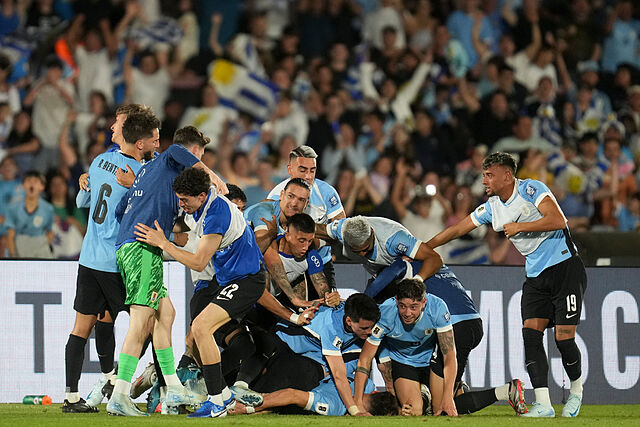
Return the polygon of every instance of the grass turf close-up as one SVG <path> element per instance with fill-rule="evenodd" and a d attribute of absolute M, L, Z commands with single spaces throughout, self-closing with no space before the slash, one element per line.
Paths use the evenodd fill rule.
<path fill-rule="evenodd" d="M 100 405 L 100 412 L 96 414 L 62 414 L 60 404 L 45 406 L 37 406 L 18 404 L 0 404 L 0 425 L 13 426 L 44 426 L 48 425 L 65 426 L 98 427 L 102 426 L 167 425 L 213 423 L 241 426 L 271 427 L 280 426 L 317 426 L 321 427 L 354 426 L 360 425 L 368 427 L 379 426 L 422 425 L 427 422 L 431 425 L 489 426 L 493 427 L 523 425 L 534 423 L 539 425 L 540 421 L 516 417 L 510 406 L 494 405 L 474 414 L 461 416 L 457 418 L 443 417 L 369 417 L 365 419 L 358 417 L 327 417 L 311 415 L 280 415 L 270 414 L 229 416 L 218 419 L 187 419 L 185 415 L 165 415 L 155 414 L 149 417 L 112 417 L 107 415 L 105 405 Z M 583 405 L 577 419 L 561 418 L 562 405 L 555 405 L 556 416 L 554 420 L 546 419 L 546 423 L 571 423 L 582 426 L 640 426 L 640 405 Z"/>

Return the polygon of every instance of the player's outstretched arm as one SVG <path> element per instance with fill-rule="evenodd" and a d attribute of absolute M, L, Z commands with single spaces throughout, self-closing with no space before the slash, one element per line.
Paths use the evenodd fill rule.
<path fill-rule="evenodd" d="M 138 241 L 144 242 L 157 247 L 170 254 L 173 258 L 189 268 L 198 271 L 203 271 L 218 248 L 222 239 L 222 234 L 205 234 L 200 240 L 195 253 L 190 252 L 179 248 L 167 240 L 163 231 L 156 220 L 154 229 L 142 223 L 138 223 L 135 227 L 134 233 L 137 237 Z"/>
<path fill-rule="evenodd" d="M 473 230 L 476 226 L 471 219 L 470 215 L 458 223 L 444 230 L 435 236 L 430 240 L 427 243 L 428 246 L 434 249 L 444 244 L 463 236 Z"/>
<path fill-rule="evenodd" d="M 331 292 L 329 284 L 323 271 L 312 274 L 310 276 L 311 281 L 319 296 L 324 302 L 327 306 L 332 307 L 337 306 L 340 302 L 340 296 L 337 291 Z"/>
<path fill-rule="evenodd" d="M 378 350 L 378 346 L 373 344 L 369 341 L 365 341 L 358 360 L 355 373 L 354 390 L 354 400 L 360 411 L 364 411 L 363 397 L 366 384 L 369 377 L 373 358 Z"/>
<path fill-rule="evenodd" d="M 444 411 L 450 416 L 457 416 L 458 414 L 453 398 L 455 380 L 457 373 L 457 364 L 455 344 L 453 329 L 441 333 L 437 333 L 439 347 L 443 355 L 444 361 L 444 391 L 442 399 L 442 407 L 433 415 L 438 415 Z"/>
<path fill-rule="evenodd" d="M 416 254 L 414 259 L 423 261 L 421 268 L 417 274 L 423 281 L 439 271 L 443 264 L 442 259 L 439 254 L 434 251 L 426 242 L 422 242 Z"/>
<path fill-rule="evenodd" d="M 349 414 L 353 416 L 360 415 L 367 415 L 361 411 L 355 403 L 347 377 L 346 368 L 344 361 L 341 355 L 336 356 L 324 355 L 327 361 L 337 389 L 340 396 L 347 409 Z"/>
<path fill-rule="evenodd" d="M 298 325 L 304 325 L 309 323 L 314 316 L 317 309 L 317 307 L 309 307 L 304 312 L 299 315 L 286 308 L 265 289 L 262 295 L 257 302 L 265 308 L 277 316 L 283 319 Z"/>

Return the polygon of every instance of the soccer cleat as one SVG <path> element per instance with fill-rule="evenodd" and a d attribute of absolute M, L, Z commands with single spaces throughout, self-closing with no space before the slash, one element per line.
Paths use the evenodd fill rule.
<path fill-rule="evenodd" d="M 533 417 L 550 418 L 555 417 L 555 412 L 553 406 L 547 406 L 537 402 L 534 402 L 533 407 L 529 408 L 527 412 L 521 415 L 523 417 Z"/>
<path fill-rule="evenodd" d="M 193 405 L 197 403 L 193 395 L 192 395 L 183 387 L 168 386 L 165 398 L 166 404 L 171 407 L 176 407 L 182 405 Z"/>
<path fill-rule="evenodd" d="M 235 399 L 241 403 L 246 406 L 250 406 L 255 407 L 262 405 L 263 401 L 263 397 L 261 394 L 247 388 L 238 386 L 231 386 L 230 389 L 235 397 Z"/>
<path fill-rule="evenodd" d="M 166 402 L 166 399 L 161 399 L 160 402 L 160 413 L 164 415 L 176 415 L 180 412 L 179 411 L 177 406 L 168 406 Z"/>
<path fill-rule="evenodd" d="M 97 407 L 102 401 L 104 397 L 102 390 L 108 380 L 102 374 L 94 385 L 86 400 L 87 405 L 94 407 Z"/>
<path fill-rule="evenodd" d="M 579 413 L 581 407 L 582 397 L 583 396 L 571 393 L 570 394 L 564 407 L 562 413 L 562 417 L 576 417 Z"/>
<path fill-rule="evenodd" d="M 98 408 L 94 406 L 88 404 L 84 399 L 80 398 L 79 402 L 71 403 L 65 398 L 62 408 L 62 413 L 95 413 L 99 412 Z"/>
<path fill-rule="evenodd" d="M 131 395 L 132 399 L 135 399 L 141 395 L 147 390 L 152 387 L 157 377 L 154 363 L 149 363 L 142 373 L 133 383 L 131 389 Z"/>
<path fill-rule="evenodd" d="M 508 395 L 509 393 L 509 403 L 517 414 L 521 415 L 526 413 L 528 411 L 525 400 L 524 395 L 524 386 L 521 380 L 515 379 L 510 381 Z"/>
<path fill-rule="evenodd" d="M 236 404 L 236 400 L 234 395 L 232 393 L 229 399 L 223 401 L 223 404 L 227 410 L 231 410 L 235 409 Z"/>
<path fill-rule="evenodd" d="M 227 407 L 226 402 L 221 406 L 215 404 L 208 399 L 201 404 L 200 408 L 191 414 L 188 415 L 188 418 L 214 418 L 223 417 L 227 415 Z"/>
<path fill-rule="evenodd" d="M 109 415 L 130 416 L 150 416 L 147 413 L 140 411 L 127 394 L 123 393 L 113 393 L 107 405 L 107 412 Z"/>

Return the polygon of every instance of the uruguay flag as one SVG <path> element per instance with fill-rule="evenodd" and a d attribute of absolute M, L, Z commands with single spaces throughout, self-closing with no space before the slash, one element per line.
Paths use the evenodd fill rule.
<path fill-rule="evenodd" d="M 278 87 L 274 83 L 251 72 L 242 66 L 223 59 L 219 59 L 212 62 L 209 67 L 209 80 L 215 86 L 221 104 L 251 114 L 259 123 L 269 120 L 277 102 Z"/>

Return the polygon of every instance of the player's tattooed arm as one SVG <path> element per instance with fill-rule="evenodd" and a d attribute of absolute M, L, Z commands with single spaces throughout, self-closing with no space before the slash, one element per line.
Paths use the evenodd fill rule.
<path fill-rule="evenodd" d="M 324 299 L 328 306 L 334 306 L 339 304 L 339 293 L 337 297 L 337 302 L 334 301 L 335 298 L 331 294 L 331 289 L 324 273 L 321 271 L 310 275 L 311 280 L 313 285 L 321 299 Z M 329 301 L 326 300 L 329 299 Z M 331 304 L 328 303 L 331 302 Z"/>
<path fill-rule="evenodd" d="M 267 267 L 267 269 L 272 280 L 287 296 L 296 307 L 309 307 L 311 303 L 299 297 L 292 287 L 287 277 L 282 261 L 277 253 L 277 249 L 272 246 L 265 252 L 264 257 Z"/>
<path fill-rule="evenodd" d="M 451 351 L 455 352 L 455 343 L 453 331 L 451 328 L 449 331 L 437 334 L 439 347 L 443 355 L 445 356 Z"/>

